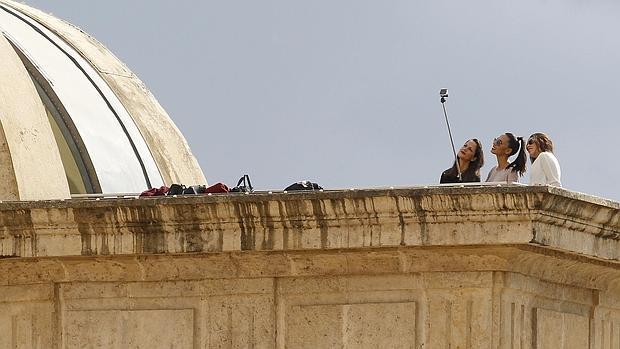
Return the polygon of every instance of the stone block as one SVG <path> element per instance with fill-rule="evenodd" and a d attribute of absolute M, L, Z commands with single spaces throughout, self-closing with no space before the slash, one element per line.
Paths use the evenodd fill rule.
<path fill-rule="evenodd" d="M 537 349 L 590 349 L 590 330 L 588 317 L 574 314 L 560 312 L 538 308 L 536 311 L 535 341 Z"/>
<path fill-rule="evenodd" d="M 194 309 L 178 309 L 176 310 L 94 310 L 70 311 L 66 313 L 66 323 L 63 330 L 63 334 L 68 348 L 98 348 L 167 349 L 171 348 L 188 349 L 194 348 Z"/>
<path fill-rule="evenodd" d="M 295 348 L 403 348 L 411 348 L 415 346 L 416 340 L 416 311 L 414 302 L 396 302 L 393 303 L 337 304 L 313 305 L 299 305 L 291 307 L 287 313 L 286 330 L 286 347 Z M 391 334 L 386 336 L 386 332 Z"/>

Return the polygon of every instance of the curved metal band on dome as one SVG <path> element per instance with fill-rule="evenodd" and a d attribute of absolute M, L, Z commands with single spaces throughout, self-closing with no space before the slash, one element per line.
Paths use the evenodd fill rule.
<path fill-rule="evenodd" d="M 76 52 L 74 52 L 75 58 L 68 50 L 74 50 L 61 39 L 56 37 L 52 32 L 46 34 L 47 29 L 35 21 L 13 9 L 8 8 L 0 3 L 0 7 L 7 13 L 23 22 L 50 43 L 66 57 L 81 73 L 88 81 L 99 97 L 105 104 L 109 112 L 114 117 L 134 155 L 139 167 L 147 187 L 157 186 L 164 183 L 153 158 L 142 136 L 133 121 L 116 96 L 98 74 L 93 67 Z M 95 157 L 100 156 L 105 160 L 109 160 L 111 154 L 106 155 L 101 153 L 109 153 L 115 151 L 119 158 L 118 163 L 110 164 L 100 160 L 98 167 L 95 158 L 93 162 L 94 167 L 98 169 L 97 173 L 99 177 L 108 175 L 109 176 L 118 177 L 119 174 L 112 171 L 109 166 L 118 165 L 125 167 L 121 171 L 129 171 L 127 168 L 132 166 L 127 163 L 123 164 L 120 144 L 122 141 L 115 139 L 111 144 L 117 147 L 101 147 L 101 141 L 97 147 L 97 140 L 92 140 L 90 148 L 87 144 L 88 138 L 84 143 L 89 154 Z M 93 127 L 92 123 L 99 122 L 98 126 L 105 130 L 104 120 L 102 120 L 102 115 L 96 115 L 100 118 L 97 120 L 85 120 L 84 117 L 76 123 L 76 129 L 80 130 L 80 122 L 82 126 L 82 130 L 93 135 Z M 101 186 L 103 191 L 110 190 L 118 191 L 120 190 L 133 191 L 142 189 L 135 184 L 131 185 L 129 182 L 123 187 L 117 186 L 119 178 L 113 178 L 115 181 L 107 181 L 112 184 L 107 189 L 104 182 Z M 120 181 L 129 181 L 133 172 L 129 172 L 121 175 Z M 35 68 L 40 69 L 40 62 L 33 61 L 32 63 Z M 75 97 L 64 95 L 68 99 L 73 99 L 73 104 L 76 104 Z M 64 103 L 67 102 L 59 94 L 58 99 Z M 114 130 L 108 130 L 110 137 L 113 137 Z M 51 79 L 45 74 L 40 74 L 47 79 Z M 84 66 L 77 60 L 84 60 Z M 79 110 L 79 104 L 84 102 L 80 100 L 77 102 Z M 70 117 L 81 117 L 73 115 L 69 112 Z M 30 57 L 26 52 L 22 52 L 25 56 Z M 94 79 L 101 80 L 100 85 Z M 87 70 L 92 70 L 92 77 Z M 24 50 L 19 44 L 18 46 L 20 50 Z M 108 92 L 106 95 L 102 88 Z M 67 46 L 65 49 L 61 45 Z M 51 81 L 49 85 L 54 85 Z M 88 91 L 83 91 L 86 95 Z M 62 63 L 59 68 L 62 69 Z M 112 105 L 116 104 L 116 108 Z M 67 109 L 72 106 L 70 104 Z"/>

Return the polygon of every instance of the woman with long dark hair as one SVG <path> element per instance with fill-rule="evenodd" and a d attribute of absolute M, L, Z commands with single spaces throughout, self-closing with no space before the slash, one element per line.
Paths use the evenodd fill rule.
<path fill-rule="evenodd" d="M 522 137 L 516 137 L 511 133 L 505 133 L 494 139 L 491 151 L 497 158 L 497 165 L 491 169 L 487 177 L 486 182 L 505 182 L 510 183 L 519 181 L 519 177 L 523 176 L 526 170 L 526 165 L 527 157 L 525 147 L 525 143 Z M 517 158 L 513 161 L 509 163 L 509 158 L 518 153 Z"/>
<path fill-rule="evenodd" d="M 530 177 L 530 185 L 549 185 L 561 187 L 561 180 L 560 182 L 561 172 L 559 163 L 553 152 L 553 143 L 549 137 L 543 133 L 534 133 L 529 138 L 527 144 L 527 149 L 532 163 Z"/>
<path fill-rule="evenodd" d="M 480 182 L 480 169 L 484 163 L 484 159 L 481 142 L 477 139 L 470 139 L 463 145 L 457 154 L 457 159 L 459 162 L 459 167 L 457 167 L 456 160 L 452 167 L 443 172 L 440 179 L 440 183 Z M 459 180 L 459 168 L 461 172 Z"/>

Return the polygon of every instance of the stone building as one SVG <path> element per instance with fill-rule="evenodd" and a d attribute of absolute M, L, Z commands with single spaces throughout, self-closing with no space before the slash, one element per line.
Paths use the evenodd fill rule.
<path fill-rule="evenodd" d="M 111 193 L 134 192 L 172 182 L 205 183 L 204 176 L 181 134 L 142 83 L 100 43 L 72 25 L 14 1 L 0 0 L 0 163 L 0 230 L 0 348 L 535 348 L 620 349 L 620 203 L 556 188 L 507 185 L 352 190 L 296 193 L 262 193 L 148 198 L 112 197 Z"/>

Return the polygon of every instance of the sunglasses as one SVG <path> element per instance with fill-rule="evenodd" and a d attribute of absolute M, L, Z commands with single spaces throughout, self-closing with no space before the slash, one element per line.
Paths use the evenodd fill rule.
<path fill-rule="evenodd" d="M 503 144 L 502 140 L 498 138 L 494 138 L 493 143 L 493 145 L 498 146 L 502 145 Z"/>
<path fill-rule="evenodd" d="M 527 143 L 529 145 L 533 145 L 535 143 L 533 139 L 529 139 Z"/>

